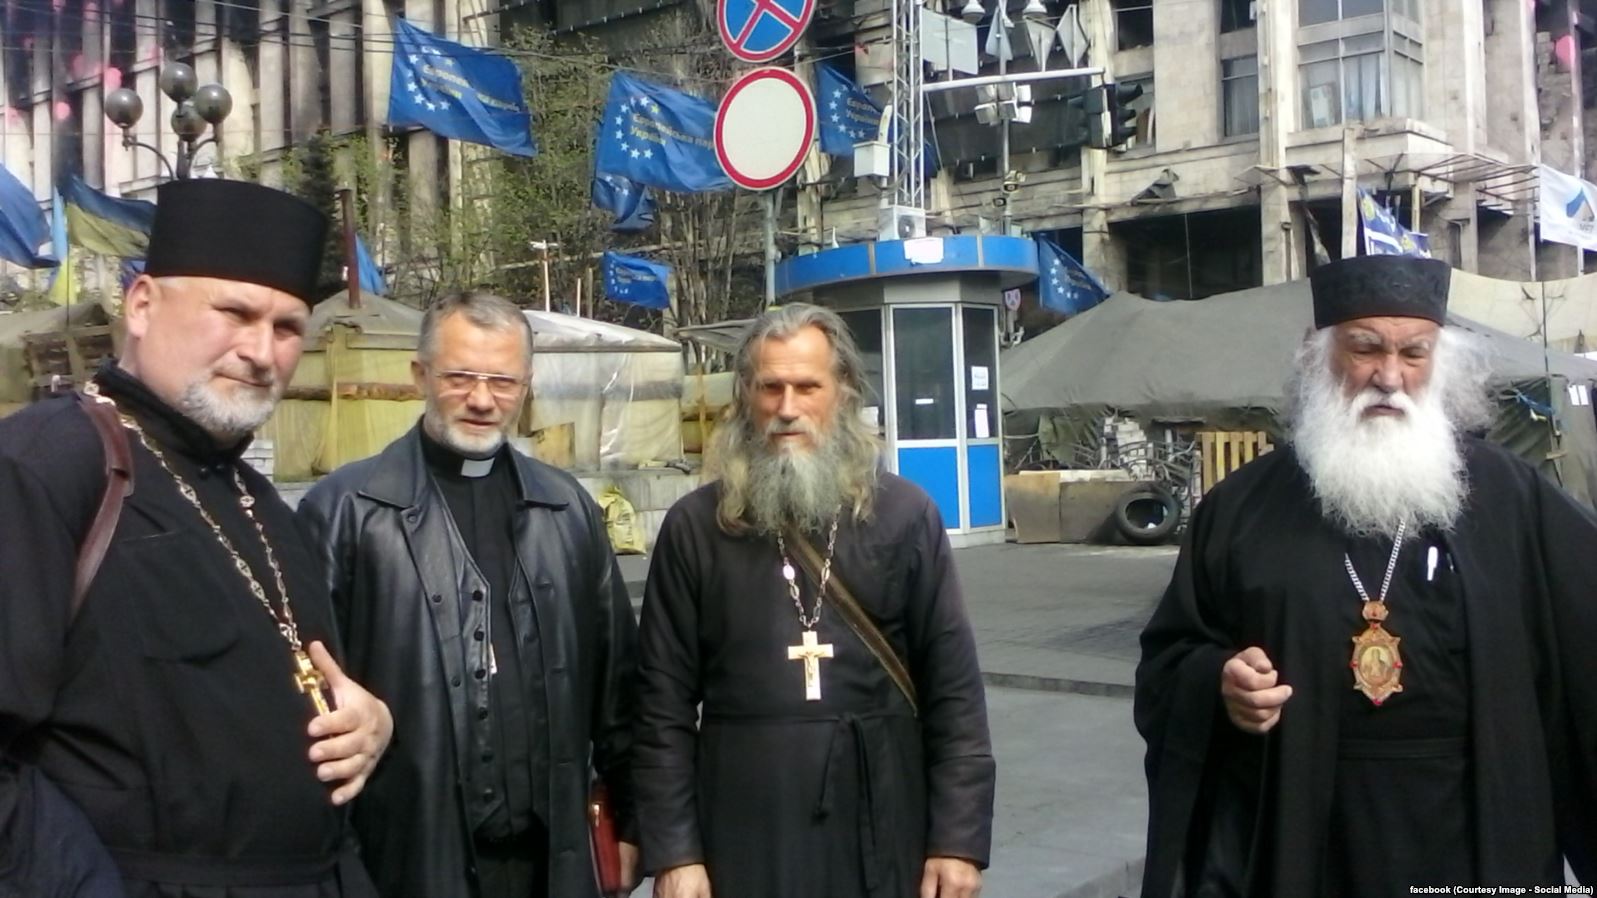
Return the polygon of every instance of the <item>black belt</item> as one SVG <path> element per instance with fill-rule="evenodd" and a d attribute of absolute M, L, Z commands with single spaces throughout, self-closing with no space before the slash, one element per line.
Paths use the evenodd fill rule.
<path fill-rule="evenodd" d="M 222 888 L 269 887 L 313 885 L 335 877 L 344 862 L 360 863 L 353 848 L 332 855 L 312 857 L 231 858 L 111 848 L 110 853 L 124 879 L 153 883 Z"/>

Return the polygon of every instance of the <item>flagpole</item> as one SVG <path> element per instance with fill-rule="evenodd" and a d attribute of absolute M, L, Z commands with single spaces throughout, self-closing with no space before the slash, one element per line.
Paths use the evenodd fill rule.
<path fill-rule="evenodd" d="M 776 206 L 778 188 L 766 191 L 764 208 L 765 270 L 765 294 L 764 309 L 769 310 L 775 303 L 775 273 L 777 261 L 777 255 L 775 235 L 776 229 Z"/>
<path fill-rule="evenodd" d="M 361 308 L 361 295 L 359 262 L 356 250 L 356 233 L 353 216 L 352 190 L 347 188 L 339 191 L 343 229 L 343 236 L 349 309 L 353 310 Z"/>

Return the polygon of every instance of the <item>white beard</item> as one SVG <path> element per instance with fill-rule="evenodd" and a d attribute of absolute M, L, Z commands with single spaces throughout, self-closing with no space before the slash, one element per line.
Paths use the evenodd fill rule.
<path fill-rule="evenodd" d="M 802 428 L 817 440 L 816 447 L 776 446 L 762 441 L 751 460 L 747 515 L 756 532 L 775 535 L 790 525 L 803 532 L 815 532 L 830 524 L 846 503 L 848 495 L 842 446 L 833 433 L 819 434 L 808 428 Z M 773 418 L 767 428 L 767 441 L 771 432 L 799 428 L 797 424 L 783 424 Z"/>
<path fill-rule="evenodd" d="M 1446 410 L 1445 386 L 1435 379 L 1443 373 L 1438 367 L 1431 384 L 1417 400 L 1402 393 L 1386 395 L 1371 387 L 1348 400 L 1340 383 L 1325 366 L 1299 374 L 1295 389 L 1297 406 L 1291 440 L 1326 517 L 1353 536 L 1395 536 L 1401 526 L 1414 535 L 1427 526 L 1449 531 L 1460 513 L 1469 491 L 1458 433 Z M 1403 410 L 1404 415 L 1363 417 L 1363 410 L 1383 404 Z"/>

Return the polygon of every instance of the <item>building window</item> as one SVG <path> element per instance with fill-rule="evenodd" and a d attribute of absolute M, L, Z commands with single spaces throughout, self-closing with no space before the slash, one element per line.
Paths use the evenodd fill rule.
<path fill-rule="evenodd" d="M 1154 42 L 1153 0 L 1113 0 L 1118 50 L 1124 50 L 1152 46 Z"/>
<path fill-rule="evenodd" d="M 1424 84 L 1423 46 L 1416 40 L 1393 33 L 1392 59 L 1391 63 L 1393 112 L 1394 116 L 1418 119 L 1422 117 Z"/>
<path fill-rule="evenodd" d="M 1220 32 L 1225 33 L 1254 28 L 1256 24 L 1257 5 L 1261 0 L 1220 0 Z"/>
<path fill-rule="evenodd" d="M 1256 55 L 1221 61 L 1222 85 L 1223 136 L 1228 137 L 1256 134 L 1259 128 L 1258 87 L 1258 68 Z"/>
<path fill-rule="evenodd" d="M 1299 0 L 1299 27 L 1373 15 L 1379 15 L 1385 12 L 1385 0 Z M 1400 5 L 1407 6 L 1412 0 L 1395 0 Z"/>
<path fill-rule="evenodd" d="M 1385 88 L 1385 56 L 1382 33 L 1373 33 L 1304 45 L 1300 49 L 1300 74 L 1303 96 L 1303 121 L 1306 128 L 1328 127 L 1348 121 L 1366 121 L 1395 113 Z"/>
<path fill-rule="evenodd" d="M 1135 139 L 1126 149 L 1141 148 L 1151 149 L 1155 146 L 1156 134 L 1154 111 L 1154 98 L 1155 82 L 1152 74 L 1123 78 L 1120 83 L 1126 85 L 1140 85 L 1143 93 L 1128 105 L 1137 113 L 1136 119 L 1137 131 Z"/>

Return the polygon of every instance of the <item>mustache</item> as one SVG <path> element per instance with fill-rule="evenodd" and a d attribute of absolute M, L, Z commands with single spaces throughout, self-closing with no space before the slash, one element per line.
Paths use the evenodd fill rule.
<path fill-rule="evenodd" d="M 230 364 L 216 368 L 214 374 L 246 382 L 261 388 L 271 388 L 276 386 L 277 380 L 275 371 L 268 366 L 260 366 L 242 363 L 235 365 Z"/>
<path fill-rule="evenodd" d="M 815 436 L 819 434 L 819 430 L 808 422 L 801 419 L 796 419 L 789 422 L 773 417 L 767 424 L 764 430 L 764 436 L 774 436 L 778 434 L 793 433 Z"/>
<path fill-rule="evenodd" d="M 1366 388 L 1354 397 L 1349 404 L 1350 411 L 1358 415 L 1372 408 L 1389 408 L 1412 415 L 1419 407 L 1418 402 L 1407 394 L 1403 392 L 1386 393 L 1374 388 Z"/>

